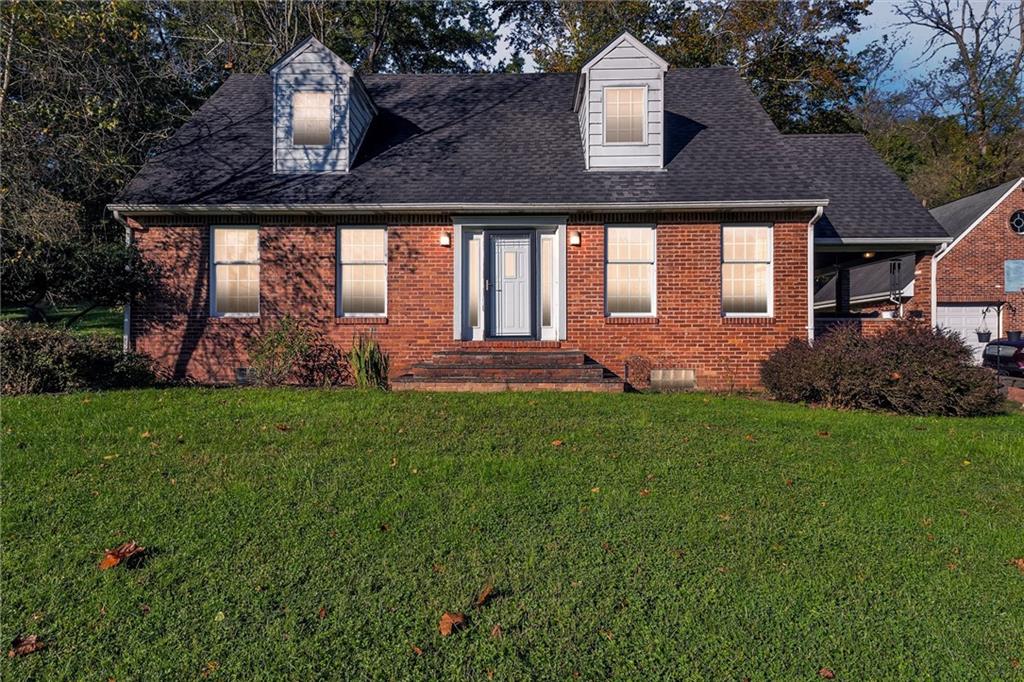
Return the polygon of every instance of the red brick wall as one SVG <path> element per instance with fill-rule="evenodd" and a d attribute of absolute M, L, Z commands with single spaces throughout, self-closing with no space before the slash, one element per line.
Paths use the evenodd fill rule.
<path fill-rule="evenodd" d="M 261 316 L 257 318 L 217 318 L 208 316 L 209 228 L 205 218 L 188 224 L 178 221 L 134 231 L 134 241 L 162 270 L 157 295 L 133 307 L 131 325 L 134 348 L 153 357 L 169 376 L 207 383 L 231 383 L 235 368 L 247 365 L 245 340 L 262 326 L 287 313 L 315 324 L 336 345 L 347 349 L 355 333 L 373 328 L 391 359 L 395 374 L 441 350 L 473 344 L 452 340 L 453 248 L 438 245 L 440 232 L 451 231 L 451 224 L 389 225 L 388 320 L 356 320 L 335 318 L 335 223 L 307 226 L 268 224 L 260 229 L 261 275 Z M 567 246 L 567 337 L 560 346 L 580 349 L 622 376 L 628 371 L 630 380 L 643 386 L 650 366 L 696 368 L 699 386 L 710 389 L 756 388 L 760 361 L 790 339 L 806 336 L 806 222 L 793 221 L 775 224 L 775 316 L 771 319 L 725 319 L 720 314 L 720 222 L 662 223 L 657 232 L 657 319 L 609 319 L 604 316 L 604 225 L 577 223 L 568 228 L 582 232 L 581 246 Z"/>
<path fill-rule="evenodd" d="M 1013 232 L 1009 226 L 1009 218 L 1015 211 L 1024 210 L 1024 187 L 1018 187 L 978 225 L 937 262 L 937 299 L 939 303 L 994 303 L 1006 301 L 1011 305 L 1003 309 L 1003 330 L 1024 330 L 1024 293 L 1005 293 L 1004 264 L 1005 260 L 1024 260 L 1024 237 Z"/>

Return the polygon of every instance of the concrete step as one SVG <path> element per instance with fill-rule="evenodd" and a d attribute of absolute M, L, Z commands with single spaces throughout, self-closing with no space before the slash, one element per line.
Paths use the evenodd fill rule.
<path fill-rule="evenodd" d="M 554 366 L 562 367 L 566 366 L 583 365 L 587 359 L 583 352 L 555 350 L 549 351 L 513 351 L 456 350 L 452 351 L 442 351 L 434 354 L 431 363 L 441 365 L 500 366 L 500 367 L 515 366 L 543 367 Z"/>
<path fill-rule="evenodd" d="M 530 391 L 581 392 L 622 392 L 625 384 L 619 378 L 582 381 L 512 380 L 479 380 L 464 378 L 422 378 L 405 375 L 392 382 L 391 388 L 395 391 L 479 392 Z"/>
<path fill-rule="evenodd" d="M 572 380 L 582 381 L 601 379 L 605 377 L 605 367 L 596 363 L 568 366 L 527 366 L 511 365 L 507 366 L 421 363 L 413 367 L 412 374 L 417 377 L 428 378 L 455 378 L 500 379 L 514 380 L 518 379 L 567 381 Z"/>

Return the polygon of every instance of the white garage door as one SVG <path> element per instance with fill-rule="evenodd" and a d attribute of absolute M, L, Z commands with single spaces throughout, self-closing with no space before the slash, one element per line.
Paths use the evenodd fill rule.
<path fill-rule="evenodd" d="M 995 339 L 998 335 L 998 319 L 994 310 L 989 309 L 987 316 L 983 318 L 983 313 L 988 306 L 982 305 L 954 305 L 938 304 L 936 325 L 956 332 L 974 349 L 977 362 L 981 363 L 981 354 L 984 348 L 985 344 L 978 341 L 977 329 L 987 327 L 991 332 L 991 338 Z"/>

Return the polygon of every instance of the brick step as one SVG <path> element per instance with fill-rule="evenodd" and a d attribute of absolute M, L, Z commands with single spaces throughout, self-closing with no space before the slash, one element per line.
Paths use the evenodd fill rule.
<path fill-rule="evenodd" d="M 392 382 L 391 388 L 395 391 L 481 392 L 526 391 L 587 392 L 623 392 L 624 384 L 619 378 L 581 381 L 514 380 L 493 380 L 489 381 L 458 378 L 422 378 L 405 375 Z"/>
<path fill-rule="evenodd" d="M 511 365 L 505 366 L 483 365 L 422 363 L 412 367 L 412 374 L 418 378 L 504 379 L 509 380 L 525 379 L 538 380 L 575 380 L 584 381 L 604 378 L 606 370 L 603 366 L 596 363 L 569 366 L 547 365 Z"/>
<path fill-rule="evenodd" d="M 576 366 L 583 365 L 588 360 L 584 352 L 555 350 L 549 351 L 496 351 L 474 350 L 439 351 L 433 355 L 432 364 L 445 365 L 494 366 L 526 366 L 535 367 L 564 366 Z"/>

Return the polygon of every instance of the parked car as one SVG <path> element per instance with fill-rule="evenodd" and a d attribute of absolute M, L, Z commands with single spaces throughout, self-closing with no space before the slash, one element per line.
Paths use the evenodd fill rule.
<path fill-rule="evenodd" d="M 1024 377 L 1024 339 L 1013 339 L 1003 338 L 988 343 L 983 352 L 983 366 L 993 369 L 999 374 Z"/>

